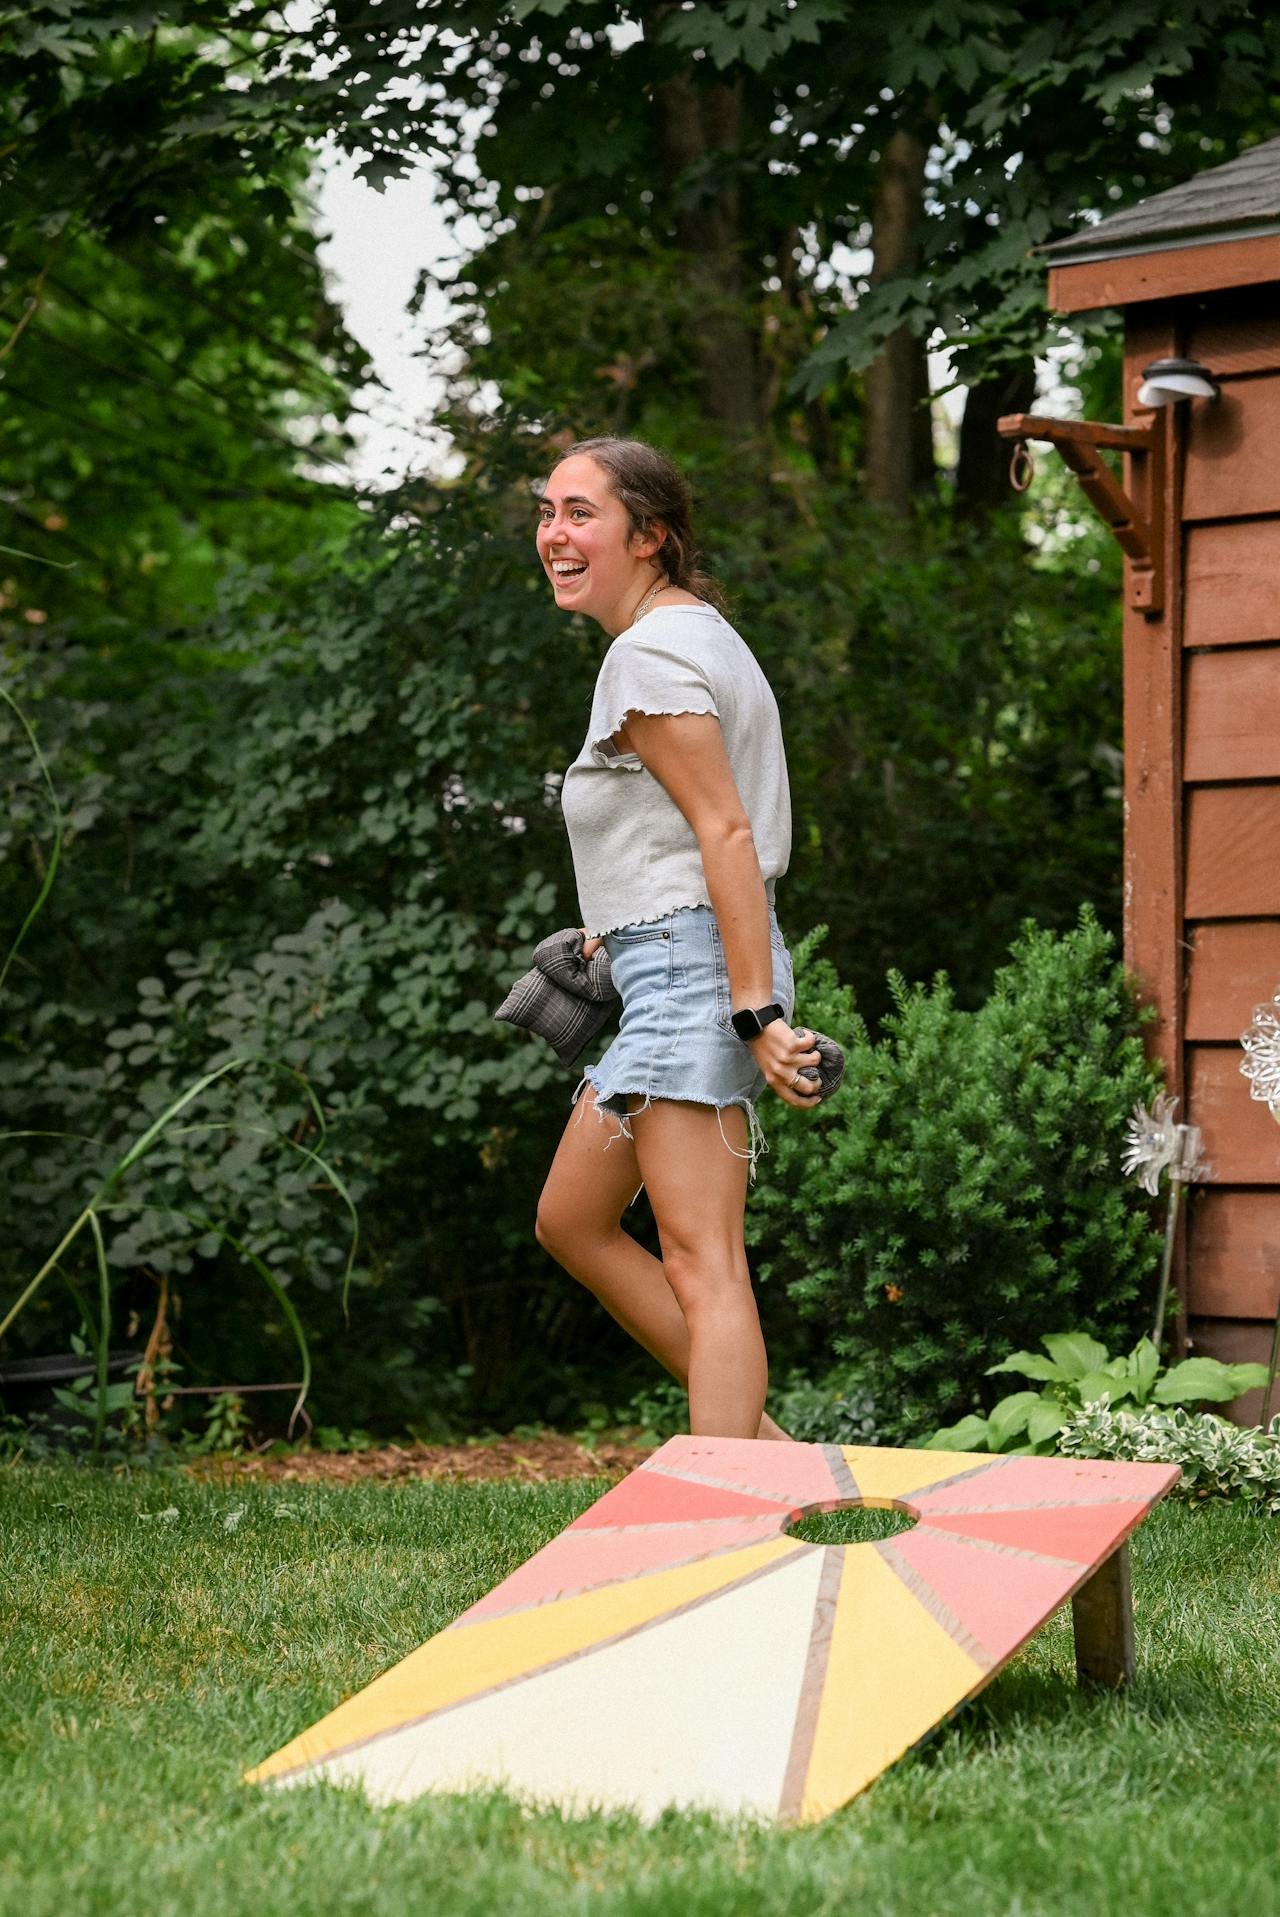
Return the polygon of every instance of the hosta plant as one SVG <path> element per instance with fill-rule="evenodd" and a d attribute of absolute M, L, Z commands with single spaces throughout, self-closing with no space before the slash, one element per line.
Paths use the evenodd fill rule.
<path fill-rule="evenodd" d="M 1229 1364 L 1199 1356 L 1163 1369 L 1155 1344 L 1144 1335 L 1127 1356 L 1110 1357 L 1102 1344 L 1082 1332 L 1064 1332 L 1043 1337 L 1044 1352 L 1017 1351 L 988 1369 L 987 1375 L 1016 1374 L 1041 1384 L 1040 1391 L 1020 1390 L 1001 1399 L 988 1415 L 970 1414 L 953 1425 L 936 1431 L 925 1443 L 927 1448 L 1041 1455 L 1057 1450 L 1057 1436 L 1082 1408 L 1095 1405 L 1182 1406 L 1228 1401 L 1267 1383 L 1267 1368 L 1259 1364 Z"/>
<path fill-rule="evenodd" d="M 1058 1433 L 1057 1448 L 1065 1456 L 1178 1464 L 1182 1474 L 1175 1494 L 1194 1502 L 1223 1497 L 1252 1505 L 1272 1515 L 1280 1515 L 1280 1416 L 1267 1429 L 1238 1427 L 1211 1413 L 1191 1413 L 1181 1407 L 1165 1410 L 1153 1404 L 1131 1411 L 1096 1402 L 1084 1406 Z"/>

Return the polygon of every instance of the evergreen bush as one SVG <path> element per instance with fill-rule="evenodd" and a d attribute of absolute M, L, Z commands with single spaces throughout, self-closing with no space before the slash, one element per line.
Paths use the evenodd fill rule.
<path fill-rule="evenodd" d="M 995 1395 L 984 1375 L 992 1349 L 1033 1342 L 1048 1327 L 1068 1321 L 1114 1343 L 1132 1335 L 1135 1301 L 1154 1285 L 1160 1247 L 1146 1200 L 1120 1176 L 1118 1156 L 1125 1120 L 1135 1101 L 1152 1097 L 1156 1081 L 1141 1044 L 1139 1015 L 1110 936 L 1086 907 L 1073 931 L 1060 935 L 1025 924 L 986 1002 L 973 1012 L 958 1009 L 945 974 L 927 987 L 890 975 L 894 1009 L 875 1040 L 829 962 L 819 956 L 821 928 L 797 946 L 798 1020 L 833 1034 L 848 1050 L 848 1071 L 843 1091 L 815 1115 L 774 1108 L 771 1159 L 754 1197 L 750 1223 L 763 1277 L 781 1278 L 802 1313 L 816 1322 L 832 1358 L 873 1358 L 878 1419 L 885 1436 L 909 1439 Z"/>

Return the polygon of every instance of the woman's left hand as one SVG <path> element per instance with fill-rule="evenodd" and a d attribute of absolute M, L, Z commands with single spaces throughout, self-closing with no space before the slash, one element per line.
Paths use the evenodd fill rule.
<path fill-rule="evenodd" d="M 769 1085 L 785 1102 L 802 1109 L 812 1109 L 819 1101 L 820 1087 L 818 1079 L 801 1076 L 801 1068 L 818 1067 L 821 1055 L 812 1045 L 813 1033 L 806 1028 L 795 1031 L 781 1019 L 775 1019 L 750 1043 L 750 1048 Z"/>
<path fill-rule="evenodd" d="M 581 954 L 584 961 L 589 960 L 604 943 L 603 939 L 599 937 L 589 937 L 585 935 L 584 927 L 584 941 Z"/>

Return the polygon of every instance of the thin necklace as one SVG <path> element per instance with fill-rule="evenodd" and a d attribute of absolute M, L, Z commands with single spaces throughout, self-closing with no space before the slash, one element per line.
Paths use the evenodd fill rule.
<path fill-rule="evenodd" d="M 631 627 L 638 622 L 644 615 L 657 596 L 671 588 L 671 581 L 664 580 L 649 590 L 639 603 L 630 622 Z"/>

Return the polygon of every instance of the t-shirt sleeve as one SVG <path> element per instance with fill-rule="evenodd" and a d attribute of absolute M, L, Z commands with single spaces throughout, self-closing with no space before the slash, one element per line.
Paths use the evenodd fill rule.
<path fill-rule="evenodd" d="M 706 668 L 689 653 L 656 637 L 643 639 L 624 635 L 613 643 L 602 664 L 594 693 L 588 743 L 593 761 L 600 766 L 639 764 L 633 754 L 618 754 L 612 743 L 612 736 L 621 727 L 628 713 L 667 714 L 693 713 L 721 716 Z"/>

